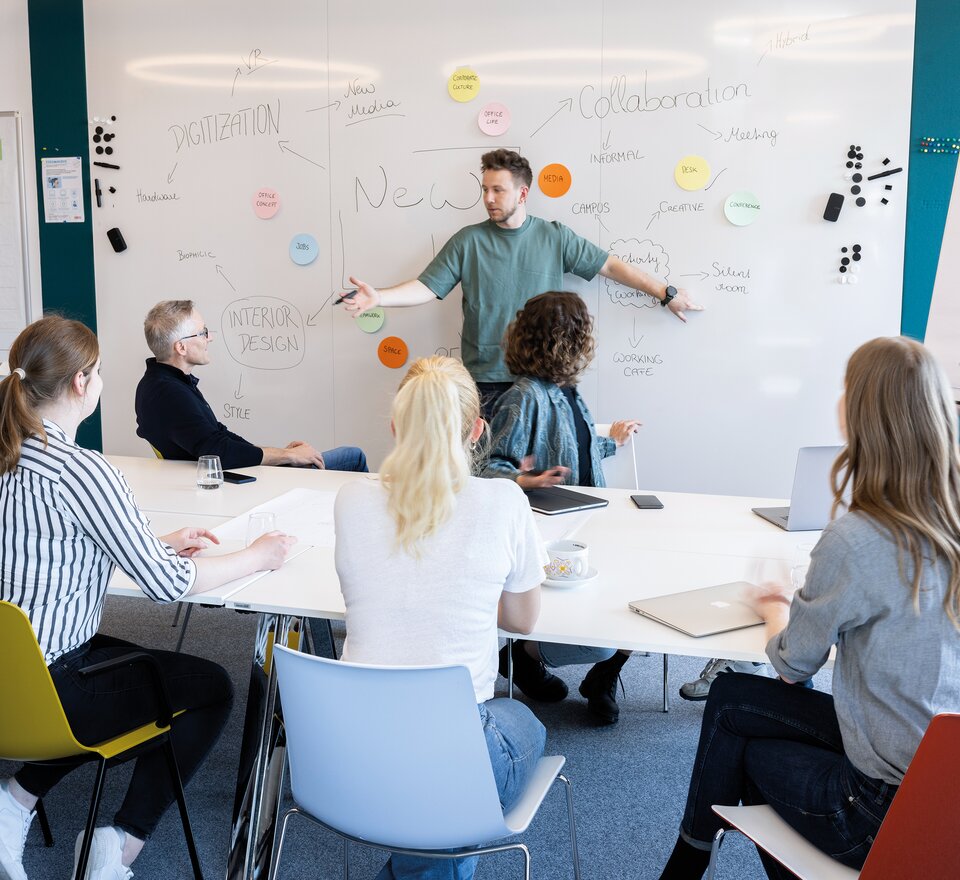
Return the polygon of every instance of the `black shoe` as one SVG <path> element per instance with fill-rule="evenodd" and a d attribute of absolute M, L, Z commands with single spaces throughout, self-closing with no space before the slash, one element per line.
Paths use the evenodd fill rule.
<path fill-rule="evenodd" d="M 617 651 L 611 658 L 596 664 L 589 670 L 579 688 L 580 694 L 588 700 L 588 708 L 598 724 L 609 725 L 617 723 L 620 711 L 616 698 L 616 692 L 620 671 L 629 656 Z"/>
<path fill-rule="evenodd" d="M 542 661 L 533 659 L 524 648 L 525 640 L 514 640 L 512 649 L 513 665 L 513 682 L 529 698 L 543 702 L 557 702 L 562 700 L 568 695 L 568 687 L 563 680 L 549 672 Z M 507 645 L 499 651 L 499 671 L 502 676 L 507 677 Z"/>

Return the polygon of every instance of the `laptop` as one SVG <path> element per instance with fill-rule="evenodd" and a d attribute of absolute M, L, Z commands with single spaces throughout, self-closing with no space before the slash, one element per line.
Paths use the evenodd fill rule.
<path fill-rule="evenodd" d="M 534 511 L 542 514 L 551 515 L 603 507 L 609 505 L 609 500 L 573 491 L 555 486 L 546 488 L 534 488 L 525 492 L 530 506 Z"/>
<path fill-rule="evenodd" d="M 823 446 L 819 447 L 804 447 L 799 449 L 790 503 L 790 507 L 751 508 L 755 514 L 787 531 L 806 531 L 823 529 L 829 521 L 833 498 L 829 475 L 833 464 L 842 447 L 838 446 Z"/>
<path fill-rule="evenodd" d="M 693 637 L 698 638 L 762 624 L 764 620 L 757 615 L 745 600 L 746 592 L 754 586 L 748 582 L 738 581 L 685 592 L 629 602 L 629 607 L 632 611 Z"/>

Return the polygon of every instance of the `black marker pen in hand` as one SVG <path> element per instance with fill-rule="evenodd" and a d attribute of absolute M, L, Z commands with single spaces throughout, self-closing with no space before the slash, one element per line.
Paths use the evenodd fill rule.
<path fill-rule="evenodd" d="M 334 303 L 334 305 L 338 305 L 342 303 L 346 300 L 351 299 L 359 292 L 355 288 L 354 290 L 346 292 L 339 297 Z"/>

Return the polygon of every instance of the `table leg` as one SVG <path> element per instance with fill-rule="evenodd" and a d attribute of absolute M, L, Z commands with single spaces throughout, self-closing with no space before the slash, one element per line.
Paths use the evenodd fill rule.
<path fill-rule="evenodd" d="M 663 655 L 663 712 L 665 713 L 669 712 L 669 698 L 668 681 L 669 655 L 665 653 Z"/>

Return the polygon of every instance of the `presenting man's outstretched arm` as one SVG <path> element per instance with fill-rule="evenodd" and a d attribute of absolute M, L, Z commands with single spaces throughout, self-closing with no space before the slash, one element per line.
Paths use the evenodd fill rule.
<path fill-rule="evenodd" d="M 418 279 L 413 279 L 391 287 L 378 290 L 352 276 L 349 279 L 350 283 L 356 286 L 356 293 L 349 297 L 344 297 L 344 305 L 347 311 L 356 314 L 379 306 L 388 307 L 404 307 L 420 305 L 437 299 L 434 293 Z"/>
<path fill-rule="evenodd" d="M 666 295 L 666 284 L 643 271 L 624 262 L 614 255 L 609 255 L 599 274 L 627 287 L 639 290 L 654 297 L 662 302 Z M 667 304 L 667 308 L 682 321 L 686 322 L 685 311 L 702 311 L 703 307 L 693 302 L 684 288 L 677 288 L 676 296 Z"/>

